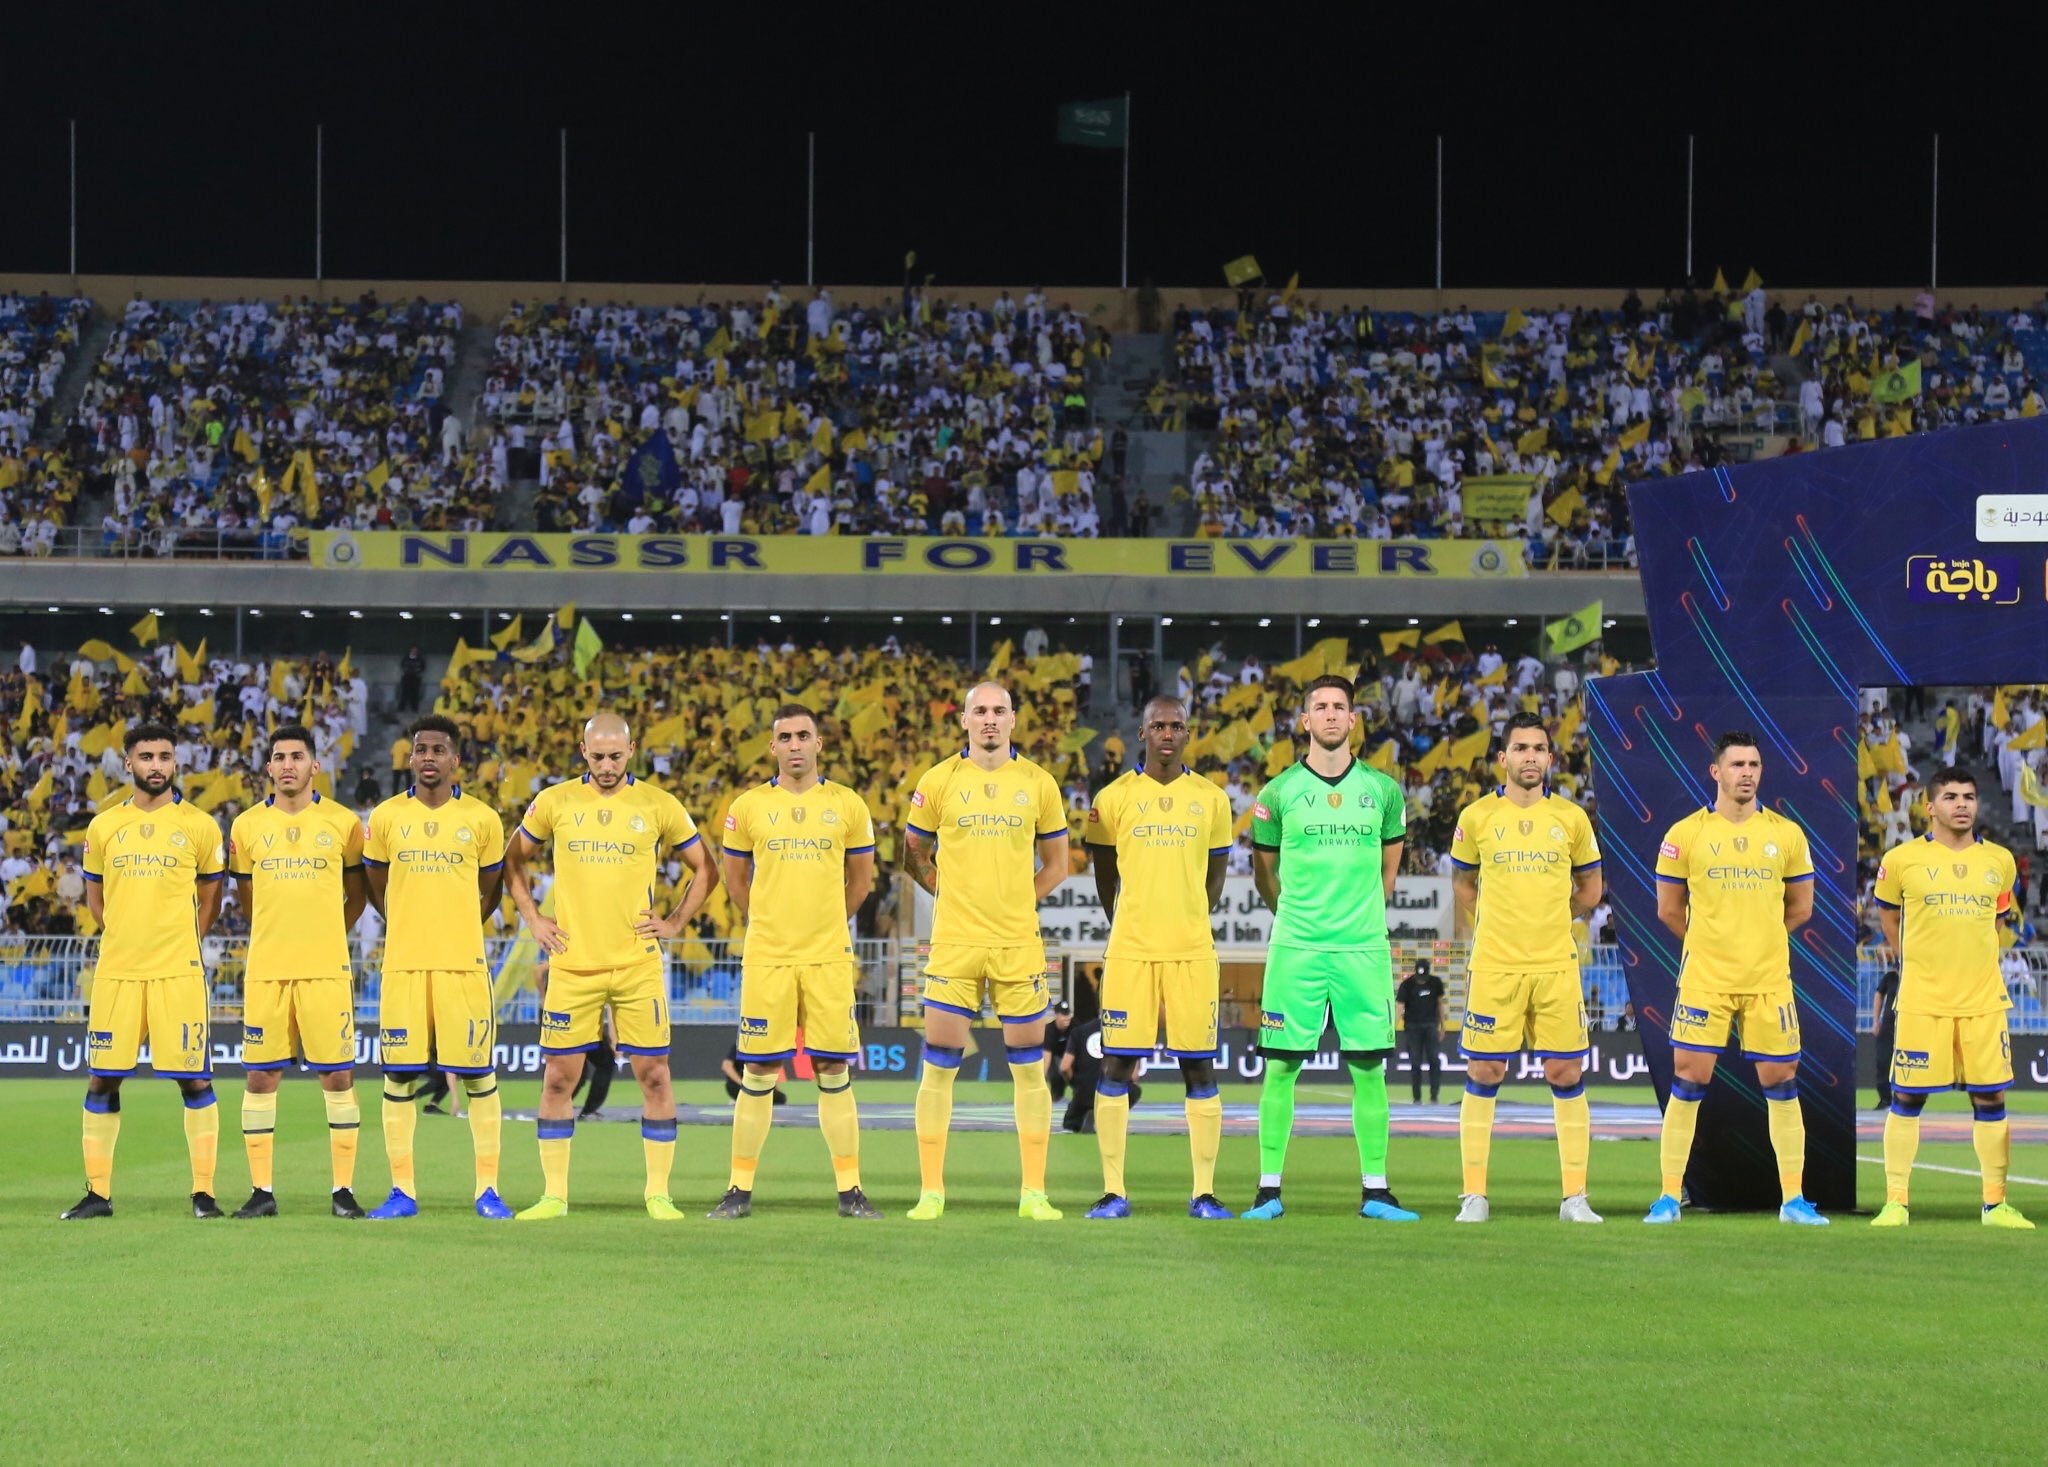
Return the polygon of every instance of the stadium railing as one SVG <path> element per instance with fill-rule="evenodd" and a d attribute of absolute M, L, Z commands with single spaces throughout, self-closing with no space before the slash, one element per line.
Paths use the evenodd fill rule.
<path fill-rule="evenodd" d="M 82 1023 L 85 1019 L 89 976 L 99 946 L 96 938 L 0 936 L 0 1022 Z M 741 957 L 736 945 L 721 939 L 678 939 L 665 944 L 671 1011 L 677 1025 L 737 1025 Z M 899 1025 L 917 1016 L 918 943 L 908 939 L 861 939 L 855 946 L 857 1000 L 862 1024 Z M 537 1023 L 539 997 L 530 971 L 518 971 L 534 957 L 530 943 L 522 954 L 516 937 L 492 937 L 486 943 L 488 962 L 501 990 L 498 1020 L 505 1023 Z M 1598 944 L 1583 969 L 1587 1003 L 1596 1030 L 1615 1031 L 1629 1000 L 1619 947 Z M 232 1021 L 240 1017 L 247 939 L 214 937 L 206 941 L 214 1019 Z M 2016 993 L 2009 1019 L 2013 1033 L 2048 1033 L 2048 1009 L 2040 996 L 2048 966 L 2048 943 L 2022 949 L 2036 982 Z M 1883 950 L 1865 948 L 1858 955 L 1857 1031 L 1873 1031 L 1877 983 L 1891 960 Z M 351 942 L 357 970 L 357 1021 L 375 1022 L 380 992 L 379 953 Z"/>

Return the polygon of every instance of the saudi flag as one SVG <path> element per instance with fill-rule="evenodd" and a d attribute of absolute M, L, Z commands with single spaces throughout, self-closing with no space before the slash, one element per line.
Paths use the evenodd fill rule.
<path fill-rule="evenodd" d="M 1105 100 L 1063 103 L 1058 110 L 1058 139 L 1060 143 L 1107 149 L 1125 147 L 1127 143 L 1127 118 L 1125 100 L 1119 97 Z"/>

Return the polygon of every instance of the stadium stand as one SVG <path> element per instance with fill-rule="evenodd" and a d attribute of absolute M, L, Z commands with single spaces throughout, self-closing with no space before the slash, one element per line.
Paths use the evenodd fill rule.
<path fill-rule="evenodd" d="M 48 553 L 55 542 L 50 530 L 67 515 L 79 489 L 79 476 L 63 454 L 38 441 L 47 429 L 47 417 L 61 377 L 79 344 L 81 332 L 92 311 L 90 300 L 0 295 L 0 555 Z"/>
<path fill-rule="evenodd" d="M 459 305 L 421 300 L 389 307 L 369 295 L 356 302 L 153 302 L 138 296 L 126 307 L 76 413 L 73 432 L 102 468 L 110 501 L 100 522 L 102 551 L 164 555 L 225 549 L 284 556 L 292 529 L 302 526 L 477 528 L 488 522 L 497 488 L 487 458 L 437 454 L 440 404 L 462 319 Z"/>

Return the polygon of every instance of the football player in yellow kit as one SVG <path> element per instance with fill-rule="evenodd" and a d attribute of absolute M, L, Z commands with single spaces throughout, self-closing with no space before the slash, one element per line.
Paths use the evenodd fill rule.
<path fill-rule="evenodd" d="M 1895 1228 L 1909 1223 L 1910 1176 L 1919 1141 L 1919 1119 L 1928 1097 L 1958 1086 L 1968 1093 L 1974 1112 L 1973 1139 L 1982 1175 L 1982 1223 L 1999 1228 L 2030 1230 L 2035 1226 L 2006 1200 L 2011 1144 L 2005 1097 L 2013 1079 L 2006 1011 L 2011 1005 L 1999 968 L 1998 918 L 2012 903 L 2017 864 L 2009 850 L 1976 834 L 1978 794 L 1974 775 L 1951 765 L 1931 778 L 1928 833 L 1888 850 L 1881 863 L 1874 894 L 1884 936 L 1901 963 L 1897 1026 L 1891 1080 L 1893 1097 L 1883 1138 L 1888 1199 L 1872 1225 Z"/>
<path fill-rule="evenodd" d="M 858 1055 L 851 920 L 872 889 L 876 838 L 868 806 L 856 791 L 821 777 L 822 750 L 815 715 L 801 703 L 778 707 L 771 721 L 771 745 L 778 771 L 773 779 L 736 797 L 725 819 L 723 856 L 726 891 L 746 922 L 738 1056 L 745 1069 L 735 1103 L 729 1188 L 711 1218 L 748 1217 L 760 1155 L 772 1122 L 774 1094 L 784 1060 L 795 1057 L 799 1030 L 817 1076 L 819 1125 L 832 1161 L 840 1216 L 879 1219 L 860 1184 L 858 1120 L 848 1064 Z"/>
<path fill-rule="evenodd" d="M 153 1073 L 177 1081 L 183 1095 L 194 1217 L 206 1219 L 223 1215 L 213 1197 L 219 1121 L 210 1063 L 208 990 L 200 943 L 218 915 L 226 850 L 214 817 L 185 802 L 176 787 L 175 731 L 166 725 L 141 722 L 127 732 L 123 744 L 134 796 L 96 815 L 87 828 L 83 866 L 89 911 L 102 929 L 87 1026 L 89 1077 L 84 1106 L 83 1150 L 88 1191 L 62 1218 L 74 1220 L 112 1217 L 111 1180 L 120 1120 L 122 1082 L 137 1069 L 141 1045 L 148 1043 Z"/>
<path fill-rule="evenodd" d="M 336 800 L 323 799 L 313 785 L 319 771 L 312 732 L 291 724 L 272 733 L 266 767 L 274 793 L 238 816 L 231 829 L 229 864 L 247 906 L 251 930 L 244 985 L 244 1090 L 241 1121 L 253 1192 L 235 1218 L 269 1217 L 278 1214 L 272 1180 L 279 1083 L 296 1052 L 320 1079 L 329 1125 L 332 1215 L 348 1219 L 365 1216 L 352 1191 L 361 1119 L 354 1089 L 355 1048 L 354 999 L 347 935 L 366 904 L 363 824 L 354 811 Z"/>
<path fill-rule="evenodd" d="M 1045 1195 L 1045 1172 L 1051 1122 L 1051 1096 L 1043 1064 L 1043 1031 L 1050 1008 L 1037 906 L 1069 874 L 1065 802 L 1052 776 L 1011 746 L 1017 716 L 1008 690 L 988 681 L 969 690 L 960 719 L 968 746 L 932 767 L 918 780 L 905 821 L 905 861 L 912 878 L 934 896 L 933 930 L 924 991 L 925 1049 L 915 1112 L 921 1171 L 921 1199 L 906 1216 L 915 1221 L 937 1220 L 944 1212 L 944 1165 L 955 1077 L 986 994 L 1004 1029 L 1022 1171 L 1019 1216 L 1049 1222 L 1063 1217 Z"/>
<path fill-rule="evenodd" d="M 677 1129 L 670 1068 L 671 1032 L 666 964 L 660 943 L 679 934 L 707 900 L 716 877 L 692 819 L 672 794 L 627 772 L 636 748 L 626 721 L 602 711 L 587 720 L 580 747 L 588 773 L 548 787 L 532 802 L 508 847 L 508 887 L 521 916 L 549 957 L 540 1028 L 546 1071 L 537 1125 L 544 1180 L 544 1196 L 517 1216 L 524 1221 L 550 1220 L 567 1214 L 575 1087 L 588 1053 L 601 1043 L 603 1010 L 612 1008 L 619 1053 L 628 1056 L 643 1095 L 644 1204 L 650 1217 L 667 1222 L 682 1218 L 669 1193 Z M 653 911 L 653 890 L 663 848 L 676 852 L 690 871 L 690 886 L 668 917 Z M 526 867 L 551 840 L 554 853 L 554 917 L 540 913 Z"/>

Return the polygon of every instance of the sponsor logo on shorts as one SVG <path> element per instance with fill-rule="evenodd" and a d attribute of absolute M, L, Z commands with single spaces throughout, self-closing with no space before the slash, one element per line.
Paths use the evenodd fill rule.
<path fill-rule="evenodd" d="M 541 1029 L 564 1030 L 571 1025 L 571 1015 L 566 1012 L 542 1010 L 540 1017 Z"/>
<path fill-rule="evenodd" d="M 1895 1071 L 1926 1071 L 1930 1065 L 1930 1052 L 1921 1050 L 1907 1050 L 1901 1049 L 1895 1051 L 1894 1058 Z"/>
<path fill-rule="evenodd" d="M 400 1027 L 398 1028 L 386 1028 L 381 1031 L 381 1044 L 386 1047 L 405 1045 L 410 1035 L 408 1029 Z"/>
<path fill-rule="evenodd" d="M 1675 1005 L 1674 1010 L 1674 1022 L 1679 1024 L 1696 1025 L 1706 1025 L 1710 1019 L 1709 1009 L 1683 1005 Z"/>
<path fill-rule="evenodd" d="M 1128 1011 L 1103 1009 L 1101 1013 L 1102 1026 L 1105 1030 L 1110 1029 L 1122 1029 L 1128 1027 Z"/>
<path fill-rule="evenodd" d="M 1468 1011 L 1465 1017 L 1464 1026 L 1468 1032 L 1479 1034 L 1492 1034 L 1496 1029 L 1496 1016 L 1476 1013 Z"/>
<path fill-rule="evenodd" d="M 1280 1032 L 1286 1028 L 1286 1018 L 1283 1012 L 1267 1011 L 1261 1011 L 1260 1018 L 1260 1027 L 1262 1032 L 1267 1031 Z"/>
<path fill-rule="evenodd" d="M 262 1026 L 245 1024 L 245 1043 L 254 1044 L 261 1044 L 264 1040 L 264 1030 Z"/>
<path fill-rule="evenodd" d="M 764 1017 L 743 1016 L 739 1023 L 739 1032 L 742 1037 L 765 1037 L 769 1029 L 769 1021 Z"/>
<path fill-rule="evenodd" d="M 88 1031 L 89 1048 L 94 1050 L 109 1049 L 113 1048 L 114 1036 L 111 1031 Z"/>

